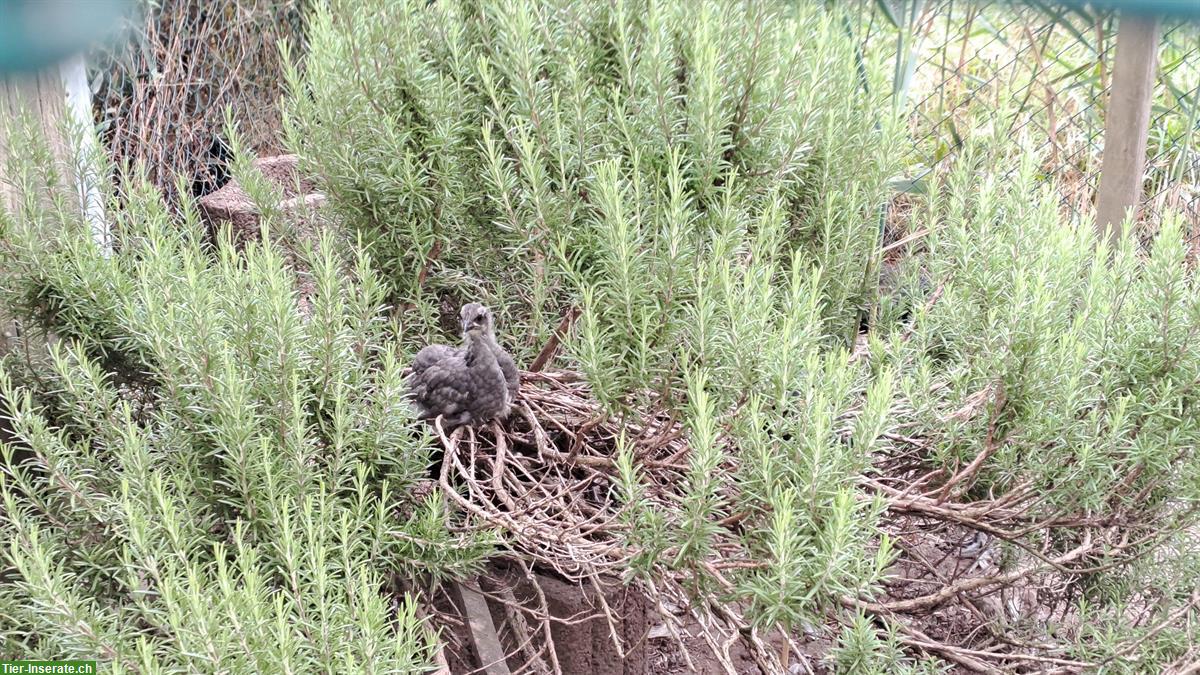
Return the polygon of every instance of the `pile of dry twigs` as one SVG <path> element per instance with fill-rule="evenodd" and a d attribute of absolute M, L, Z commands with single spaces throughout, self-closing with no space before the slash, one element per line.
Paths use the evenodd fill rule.
<path fill-rule="evenodd" d="M 594 615 L 607 621 L 619 655 L 631 649 L 629 634 L 620 628 L 623 618 L 605 599 L 613 588 L 632 581 L 654 615 L 658 637 L 673 639 L 684 663 L 693 668 L 693 655 L 730 673 L 744 672 L 749 662 L 765 673 L 816 671 L 810 659 L 817 651 L 795 635 L 756 632 L 736 603 L 698 602 L 688 591 L 699 573 L 733 591 L 728 571 L 748 565 L 732 528 L 721 528 L 710 558 L 694 572 L 661 566 L 652 577 L 629 578 L 630 561 L 639 553 L 629 544 L 616 477 L 617 440 L 632 451 L 648 497 L 673 514 L 685 490 L 689 445 L 683 426 L 665 410 L 646 409 L 623 419 L 604 414 L 580 376 L 570 372 L 524 373 L 521 395 L 509 420 L 479 428 L 436 429 L 444 453 L 439 478 L 441 490 L 473 521 L 501 531 L 508 548 L 502 556 L 518 564 L 536 591 L 523 600 L 510 593 L 484 593 L 522 614 L 523 634 L 508 642 L 522 649 L 523 672 L 561 672 L 554 655 L 551 625 L 556 621 L 532 573 L 538 570 L 595 593 Z M 1043 630 L 1051 622 L 1070 630 L 1076 616 L 1079 585 L 1087 576 L 1152 551 L 1171 528 L 1139 519 L 1135 501 L 1103 515 L 1046 506 L 1046 494 L 1026 482 L 1005 493 L 980 495 L 972 486 L 987 454 L 959 468 L 937 467 L 927 440 L 889 433 L 890 450 L 876 458 L 875 470 L 860 478 L 865 495 L 878 494 L 887 505 L 884 527 L 900 552 L 879 598 L 843 598 L 843 606 L 897 628 L 900 641 L 916 654 L 933 654 L 971 672 L 1081 672 L 1105 665 L 1072 657 L 1071 644 Z M 987 407 L 978 402 L 963 414 L 982 414 Z M 1182 611 L 1200 605 L 1200 590 Z M 712 654 L 696 656 L 697 641 Z M 1153 636 L 1157 627 L 1147 625 L 1142 637 Z M 1150 613 L 1130 621 L 1149 622 Z M 981 393 L 994 401 L 1000 392 Z"/>
<path fill-rule="evenodd" d="M 860 479 L 864 489 L 882 496 L 888 507 L 885 526 L 899 552 L 882 597 L 869 601 L 848 598 L 845 604 L 899 628 L 901 641 L 916 651 L 937 655 L 970 672 L 1031 672 L 1076 673 L 1102 669 L 1118 657 L 1132 655 L 1146 641 L 1200 605 L 1200 588 L 1193 593 L 1189 602 L 1163 619 L 1152 612 L 1159 598 L 1142 598 L 1143 611 L 1128 616 L 1131 636 L 1116 654 L 1094 662 L 1072 657 L 1075 646 L 1070 638 L 1080 628 L 1079 599 L 1090 576 L 1131 562 L 1140 556 L 1155 555 L 1178 529 L 1169 521 L 1138 511 L 1141 498 L 1121 499 L 1122 490 L 1115 491 L 1111 508 L 1100 513 L 1072 505 L 1051 505 L 1049 493 L 1026 480 L 1001 493 L 973 489 L 978 471 L 1002 440 L 989 433 L 987 444 L 973 461 L 957 467 L 940 466 L 930 460 L 934 454 L 927 440 L 891 434 L 892 451 L 876 460 L 877 475 Z M 1003 393 L 992 387 L 964 407 L 965 414 L 983 414 L 986 400 L 1003 403 Z M 1123 483 L 1131 486 L 1138 476 L 1131 473 Z M 1177 672 L 1192 672 L 1182 662 Z M 1187 513 L 1177 513 L 1180 522 L 1187 521 Z"/>
<path fill-rule="evenodd" d="M 503 532 L 512 557 L 528 570 L 537 569 L 592 591 L 596 614 L 607 620 L 616 652 L 623 656 L 630 648 L 630 636 L 619 628 L 624 617 L 616 616 L 606 599 L 614 587 L 628 581 L 629 562 L 637 553 L 626 541 L 617 491 L 615 456 L 619 438 L 633 452 L 650 498 L 663 504 L 663 513 L 673 512 L 686 482 L 688 444 L 680 423 L 664 411 L 643 411 L 636 419 L 605 416 L 580 376 L 569 372 L 524 373 L 521 394 L 508 421 L 476 429 L 461 426 L 448 433 L 438 422 L 434 424 L 444 452 L 438 481 L 446 496 L 471 517 Z M 719 664 L 727 673 L 743 672 L 734 662 L 750 659 L 764 672 L 786 672 L 789 660 L 807 665 L 798 646 L 784 635 L 782 646 L 770 645 L 746 620 L 738 607 L 724 604 L 697 605 L 686 593 L 690 572 L 665 570 L 653 580 L 639 578 L 635 586 L 658 623 L 654 629 L 677 644 L 683 661 L 694 668 L 686 643 L 698 637 L 712 652 L 704 657 Z M 530 672 L 557 670 L 551 635 L 552 616 L 539 589 L 532 605 L 520 603 L 518 608 L 534 626 L 518 642 L 527 650 L 531 642 L 540 647 L 525 660 Z M 732 532 L 705 567 L 704 573 L 723 582 L 722 570 L 740 565 Z M 492 599 L 512 604 L 514 599 L 492 595 Z"/>

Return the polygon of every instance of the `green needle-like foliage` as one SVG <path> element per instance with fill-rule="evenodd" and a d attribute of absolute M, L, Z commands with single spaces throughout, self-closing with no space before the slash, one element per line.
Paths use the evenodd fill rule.
<path fill-rule="evenodd" d="M 1131 241 L 1112 251 L 1105 244 L 1094 250 L 1091 227 L 1063 227 L 1048 194 L 1031 200 L 1036 178 L 1028 161 L 1005 186 L 979 176 L 978 153 L 932 196 L 928 218 L 937 224 L 929 245 L 931 282 L 942 289 L 941 298 L 922 317 L 918 329 L 900 351 L 909 360 L 904 370 L 932 380 L 916 386 L 915 417 L 929 434 L 944 440 L 938 444 L 941 461 L 965 464 L 990 447 L 989 460 L 976 486 L 979 491 L 1010 489 L 1018 481 L 1032 480 L 1045 497 L 1041 512 L 1161 507 L 1176 497 L 1194 498 L 1200 488 L 1200 457 L 1193 452 L 1200 440 L 1200 410 L 1195 409 L 1200 383 L 1200 355 L 1192 346 L 1200 323 L 1200 293 L 1187 261 L 1180 220 L 1168 217 L 1145 254 Z"/>
<path fill-rule="evenodd" d="M 133 172 L 112 177 L 113 251 L 96 246 L 44 144 L 22 133 L 5 171 L 20 199 L 0 220 L 0 310 L 22 320 L 18 349 L 0 360 L 0 656 L 102 658 L 114 672 L 414 672 L 429 666 L 433 640 L 405 589 L 474 574 L 505 539 L 427 481 L 435 442 L 405 409 L 402 370 L 417 347 L 447 335 L 460 302 L 479 299 L 498 310 L 502 340 L 527 365 L 569 307 L 580 311 L 554 367 L 579 371 L 615 429 L 647 413 L 677 423 L 683 452 L 651 462 L 636 439 L 617 433 L 611 449 L 615 536 L 630 560 L 625 581 L 689 592 L 697 608 L 727 607 L 761 635 L 834 627 L 828 662 L 841 672 L 936 672 L 936 664 L 911 658 L 913 639 L 886 605 L 906 532 L 887 519 L 917 503 L 924 516 L 1009 513 L 993 501 L 1019 490 L 1022 515 L 992 529 L 1005 571 L 1091 544 L 1085 556 L 1044 570 L 1069 590 L 1074 625 L 1023 636 L 1023 644 L 1062 643 L 1053 652 L 1129 673 L 1161 670 L 1196 644 L 1197 502 L 1200 494 L 1199 293 L 1180 222 L 1166 219 L 1149 249 L 1098 246 L 1091 228 L 1064 224 L 1053 199 L 1034 191 L 1034 164 L 999 166 L 1015 153 L 1007 139 L 969 149 L 955 176 L 933 183 L 911 212 L 912 232 L 927 230 L 900 265 L 900 291 L 878 299 L 880 215 L 897 162 L 898 125 L 886 93 L 891 72 L 881 55 L 855 45 L 836 3 L 518 0 L 332 0 L 312 10 L 306 54 L 287 71 L 285 139 L 328 200 L 329 220 L 315 243 L 304 243 L 229 127 L 233 172 L 263 216 L 261 239 L 235 242 L 227 230 L 210 233 L 188 198 L 174 211 Z M 1123 631 L 1129 615 L 1151 617 Z M 869 315 L 871 334 L 855 342 Z"/>
<path fill-rule="evenodd" d="M 5 658 L 101 658 L 116 672 L 418 672 L 431 661 L 431 635 L 397 582 L 469 573 L 490 550 L 487 535 L 464 537 L 447 529 L 452 517 L 438 497 L 414 501 L 408 493 L 427 474 L 429 443 L 404 406 L 401 370 L 407 358 L 398 352 L 382 310 L 386 289 L 362 248 L 345 247 L 329 236 L 298 254 L 315 288 L 308 318 L 299 311 L 295 270 L 270 238 L 236 247 L 225 230 L 211 241 L 189 201 L 180 219 L 170 215 L 157 193 L 134 176 L 120 179 L 122 203 L 110 201 L 117 220 L 115 252 L 107 256 L 91 239 L 86 222 L 38 197 L 55 194 L 50 168 L 32 140 L 12 160 L 27 167 L 21 187 L 30 198 L 17 213 L 4 215 L 5 306 L 24 320 L 24 346 L 0 361 L 0 399 L 9 434 L 0 448 L 1 539 L 0 652 Z M 40 349 L 39 336 L 52 334 L 47 352 Z"/>
<path fill-rule="evenodd" d="M 682 419 L 690 445 L 682 502 L 666 512 L 646 500 L 645 475 L 630 455 L 618 453 L 637 575 L 694 570 L 696 591 L 747 600 L 761 624 L 814 622 L 843 596 L 869 592 L 892 557 L 887 548 L 877 557 L 873 524 L 882 509 L 854 486 L 887 425 L 894 391 L 886 374 L 871 386 L 842 347 L 855 332 L 875 290 L 880 212 L 887 178 L 897 171 L 897 126 L 890 110 L 864 92 L 859 63 L 878 84 L 888 78 L 880 53 L 859 54 L 838 13 L 816 3 L 632 2 L 384 2 L 356 0 L 323 6 L 311 17 L 308 57 L 288 73 L 287 138 L 347 224 L 369 241 L 406 321 L 430 327 L 441 308 L 478 295 L 501 309 L 510 345 L 526 358 L 544 343 L 564 306 L 577 305 L 582 314 L 567 347 L 569 364 L 586 376 L 594 396 L 614 415 L 634 414 L 644 404 L 670 408 Z M 728 572 L 726 587 L 703 564 L 730 551 L 729 530 L 718 522 L 731 517 L 743 522 L 735 548 L 768 566 Z"/>
<path fill-rule="evenodd" d="M 870 291 L 885 180 L 896 170 L 895 120 L 862 90 L 852 39 L 844 34 L 839 15 L 813 3 L 629 2 L 354 2 L 333 2 L 313 14 L 304 66 L 289 69 L 286 137 L 351 226 L 364 233 L 399 297 L 414 305 L 414 319 L 429 324 L 441 298 L 485 297 L 499 308 L 518 351 L 530 355 L 546 340 L 564 306 L 587 298 L 576 357 L 606 405 L 647 384 L 681 386 L 691 355 L 703 350 L 689 306 L 723 271 L 700 262 L 711 259 L 738 265 L 756 253 L 754 285 L 761 287 L 793 265 L 826 270 L 816 291 L 831 335 L 852 335 Z M 761 302 L 740 310 L 746 321 L 764 319 L 771 309 Z M 872 76 L 883 79 L 882 54 L 869 54 Z"/>

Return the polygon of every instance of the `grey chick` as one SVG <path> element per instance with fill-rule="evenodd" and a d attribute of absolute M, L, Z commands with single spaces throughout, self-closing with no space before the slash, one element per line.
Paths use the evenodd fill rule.
<path fill-rule="evenodd" d="M 510 382 L 497 357 L 497 351 L 502 352 L 494 339 L 492 313 L 479 303 L 468 303 L 460 312 L 466 345 L 464 349 L 442 345 L 431 345 L 424 348 L 415 357 L 409 379 L 409 390 L 419 418 L 433 418 L 441 415 L 449 426 L 478 423 L 507 415 L 512 399 Z M 511 358 L 504 354 L 515 378 L 516 370 Z"/>
<path fill-rule="evenodd" d="M 494 317 L 489 311 L 491 329 L 485 333 L 485 340 L 496 357 L 497 362 L 504 375 L 511 401 L 515 401 L 519 391 L 520 382 L 519 373 L 513 358 L 503 347 L 499 345 L 494 333 L 495 328 Z M 410 367 L 414 376 L 431 366 L 453 355 L 465 352 L 466 347 L 456 347 L 445 345 L 428 345 L 419 351 Z M 487 308 L 478 303 L 469 303 L 460 309 L 460 320 L 465 327 L 468 314 Z"/>

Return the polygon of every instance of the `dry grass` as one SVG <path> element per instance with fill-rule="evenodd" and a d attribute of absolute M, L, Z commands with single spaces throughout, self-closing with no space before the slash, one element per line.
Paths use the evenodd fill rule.
<path fill-rule="evenodd" d="M 302 0 L 217 0 L 208 3 L 191 0 L 165 0 L 156 8 L 150 9 L 130 27 L 131 40 L 121 48 L 99 60 L 101 86 L 94 100 L 103 136 L 113 158 L 119 162 L 143 163 L 152 182 L 173 202 L 176 191 L 176 175 L 181 176 L 193 195 L 200 196 L 219 188 L 229 177 L 225 166 L 229 154 L 223 140 L 224 111 L 229 107 L 250 150 L 263 154 L 278 150 L 279 113 L 277 102 L 281 94 L 281 65 L 277 42 L 284 37 L 295 43 L 301 35 Z"/>

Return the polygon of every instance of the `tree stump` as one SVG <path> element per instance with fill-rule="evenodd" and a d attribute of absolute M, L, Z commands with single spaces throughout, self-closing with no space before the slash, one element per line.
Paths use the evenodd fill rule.
<path fill-rule="evenodd" d="M 319 211 L 326 202 L 325 196 L 315 190 L 314 182 L 300 174 L 298 157 L 294 155 L 279 155 L 255 159 L 253 165 L 278 191 L 281 197 L 278 208 L 286 226 L 277 232 L 271 232 L 271 239 L 285 251 L 290 265 L 297 274 L 298 303 L 301 314 L 305 317 L 311 316 L 311 299 L 315 292 L 315 286 L 296 247 L 300 243 L 315 244 L 319 238 L 321 218 Z M 235 243 L 243 245 L 260 239 L 262 214 L 254 201 L 236 181 L 231 182 L 198 200 L 200 210 L 214 236 L 224 224 L 230 225 Z"/>

